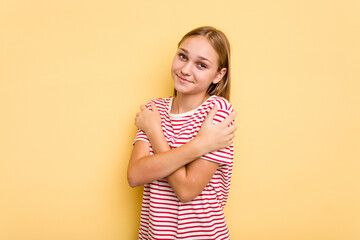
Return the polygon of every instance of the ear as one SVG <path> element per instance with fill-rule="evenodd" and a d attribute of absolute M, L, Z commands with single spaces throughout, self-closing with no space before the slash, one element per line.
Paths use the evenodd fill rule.
<path fill-rule="evenodd" d="M 216 84 L 222 80 L 227 71 L 227 70 L 226 68 L 222 68 L 216 75 L 215 79 L 211 82 L 214 84 Z"/>

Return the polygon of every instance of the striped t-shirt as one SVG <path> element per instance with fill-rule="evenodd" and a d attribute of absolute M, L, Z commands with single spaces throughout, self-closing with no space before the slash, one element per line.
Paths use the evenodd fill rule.
<path fill-rule="evenodd" d="M 200 194 L 191 201 L 185 203 L 180 201 L 169 184 L 166 179 L 160 179 L 144 185 L 143 197 L 139 235 L 139 239 L 186 239 L 190 240 L 201 239 L 229 239 L 229 233 L 223 211 L 229 193 L 233 162 L 233 146 L 231 146 L 202 156 L 201 158 L 219 163 L 219 167 L 209 182 Z M 162 120 L 162 128 L 165 137 L 168 143 L 171 148 L 176 148 L 186 143 L 196 136 L 209 111 L 217 104 L 218 110 L 214 118 L 214 123 L 222 122 L 233 110 L 233 106 L 225 99 L 217 96 L 211 96 L 197 108 L 191 111 L 180 114 L 170 114 L 173 97 L 155 99 L 150 101 L 146 105 L 149 109 L 152 102 L 156 104 Z M 137 135 L 134 142 L 138 140 L 143 140 L 149 142 L 150 154 L 154 154 L 151 144 L 143 131 L 138 130 Z"/>

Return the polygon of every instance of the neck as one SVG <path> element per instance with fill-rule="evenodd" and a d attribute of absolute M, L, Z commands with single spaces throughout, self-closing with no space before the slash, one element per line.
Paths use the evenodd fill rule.
<path fill-rule="evenodd" d="M 171 111 L 171 113 L 176 114 L 184 113 L 192 110 L 198 107 L 199 106 L 210 96 L 206 94 L 202 95 L 189 95 L 179 94 L 178 92 L 177 96 L 174 97 L 172 106 Z"/>

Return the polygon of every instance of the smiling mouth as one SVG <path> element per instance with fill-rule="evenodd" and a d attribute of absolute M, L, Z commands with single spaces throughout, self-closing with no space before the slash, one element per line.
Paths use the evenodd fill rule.
<path fill-rule="evenodd" d="M 192 82 L 188 80 L 179 76 L 178 74 L 177 77 L 178 77 L 180 81 L 190 83 Z"/>

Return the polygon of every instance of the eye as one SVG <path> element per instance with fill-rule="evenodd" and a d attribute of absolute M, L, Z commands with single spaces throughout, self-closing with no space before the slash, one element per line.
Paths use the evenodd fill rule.
<path fill-rule="evenodd" d="M 207 67 L 207 65 L 203 63 L 198 63 L 199 68 L 204 69 L 208 68 Z"/>
<path fill-rule="evenodd" d="M 187 60 L 187 58 L 183 53 L 179 53 L 178 55 L 181 60 Z"/>

